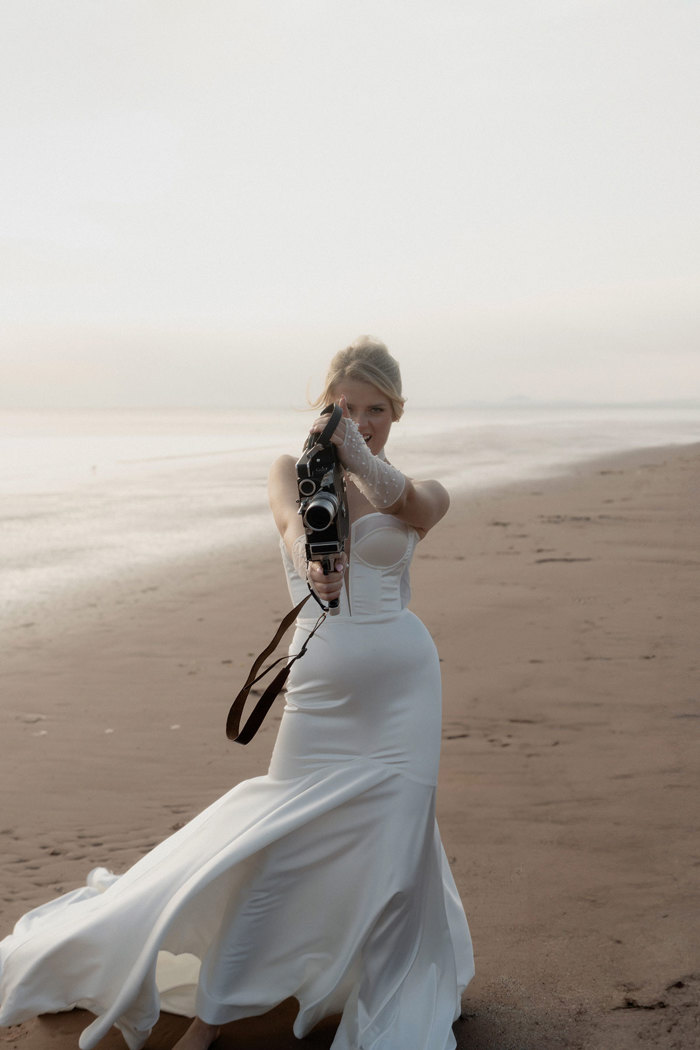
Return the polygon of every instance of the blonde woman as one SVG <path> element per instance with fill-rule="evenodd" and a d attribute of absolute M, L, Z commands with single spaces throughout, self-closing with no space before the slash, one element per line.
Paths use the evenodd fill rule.
<path fill-rule="evenodd" d="M 441 709 L 439 659 L 428 631 L 409 609 L 409 567 L 416 545 L 445 514 L 450 500 L 438 481 L 412 481 L 386 459 L 385 446 L 404 405 L 399 368 L 384 345 L 365 337 L 333 357 L 319 406 L 334 400 L 344 412 L 332 439 L 347 474 L 350 540 L 330 575 L 306 559 L 303 526 L 298 513 L 294 455 L 282 456 L 271 468 L 269 493 L 290 591 L 295 604 L 312 588 L 323 602 L 339 599 L 339 614 L 327 618 L 290 674 L 283 717 L 267 775 L 239 785 L 120 877 L 94 872 L 88 886 L 25 916 L 2 946 L 2 1024 L 12 1024 L 41 1012 L 84 1005 L 98 1016 L 81 1036 L 80 1047 L 89 1050 L 116 1024 L 131 1050 L 142 1048 L 160 1009 L 172 1008 L 167 987 L 178 984 L 179 1010 L 195 1018 L 175 1050 L 208 1050 L 226 1022 L 264 1012 L 293 995 L 300 1004 L 293 1031 L 300 1038 L 328 1014 L 342 1015 L 331 1050 L 449 1050 L 456 1045 L 451 1026 L 460 1012 L 460 995 L 474 972 L 469 931 L 434 821 Z M 299 618 L 289 653 L 297 652 L 317 619 L 308 602 Z M 319 417 L 310 429 L 321 430 L 327 421 Z"/>

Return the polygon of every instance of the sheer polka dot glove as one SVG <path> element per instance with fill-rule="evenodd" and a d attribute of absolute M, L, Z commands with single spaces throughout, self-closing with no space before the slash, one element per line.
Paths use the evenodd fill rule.
<path fill-rule="evenodd" d="M 373 455 L 353 420 L 347 417 L 344 419 L 345 431 L 343 442 L 339 447 L 339 454 L 341 461 L 351 474 L 355 484 L 376 509 L 382 510 L 394 505 L 402 494 L 406 483 L 406 477 L 382 457 Z"/>

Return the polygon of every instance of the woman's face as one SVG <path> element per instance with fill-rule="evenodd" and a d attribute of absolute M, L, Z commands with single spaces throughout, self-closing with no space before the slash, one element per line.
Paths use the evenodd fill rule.
<path fill-rule="evenodd" d="M 392 404 L 388 397 L 371 383 L 353 379 L 346 379 L 339 382 L 332 392 L 336 402 L 344 395 L 346 399 L 348 413 L 358 426 L 360 432 L 374 455 L 380 453 L 387 442 L 392 423 Z"/>

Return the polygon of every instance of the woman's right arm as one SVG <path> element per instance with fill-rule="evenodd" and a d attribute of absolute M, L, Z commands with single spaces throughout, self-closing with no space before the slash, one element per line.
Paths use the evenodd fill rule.
<path fill-rule="evenodd" d="M 304 533 L 303 524 L 299 515 L 297 500 L 298 496 L 295 461 L 291 455 L 283 455 L 274 462 L 270 471 L 268 488 L 269 502 L 277 528 L 291 557 L 295 540 Z"/>
<path fill-rule="evenodd" d="M 333 600 L 339 596 L 343 583 L 346 560 L 344 553 L 335 561 L 340 567 L 339 571 L 325 575 L 320 562 L 309 562 L 308 573 L 304 573 L 305 552 L 302 540 L 305 536 L 303 524 L 298 512 L 298 495 L 295 459 L 289 455 L 283 455 L 273 463 L 270 473 L 268 489 L 270 506 L 279 532 L 298 573 L 302 579 L 306 578 L 318 596 L 324 603 Z"/>

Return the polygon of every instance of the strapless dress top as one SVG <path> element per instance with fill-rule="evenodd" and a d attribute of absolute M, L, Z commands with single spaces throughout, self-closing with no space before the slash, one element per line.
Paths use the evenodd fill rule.
<path fill-rule="evenodd" d="M 409 568 L 419 536 L 413 527 L 394 517 L 380 512 L 372 512 L 358 518 L 351 524 L 349 569 L 346 578 L 346 585 L 341 593 L 339 612 L 333 619 L 380 617 L 402 612 L 408 605 L 411 598 Z M 281 551 L 292 601 L 295 605 L 309 593 L 306 582 L 298 576 L 285 546 L 281 540 Z M 320 610 L 312 599 L 304 608 L 299 619 L 300 624 L 315 621 Z"/>

